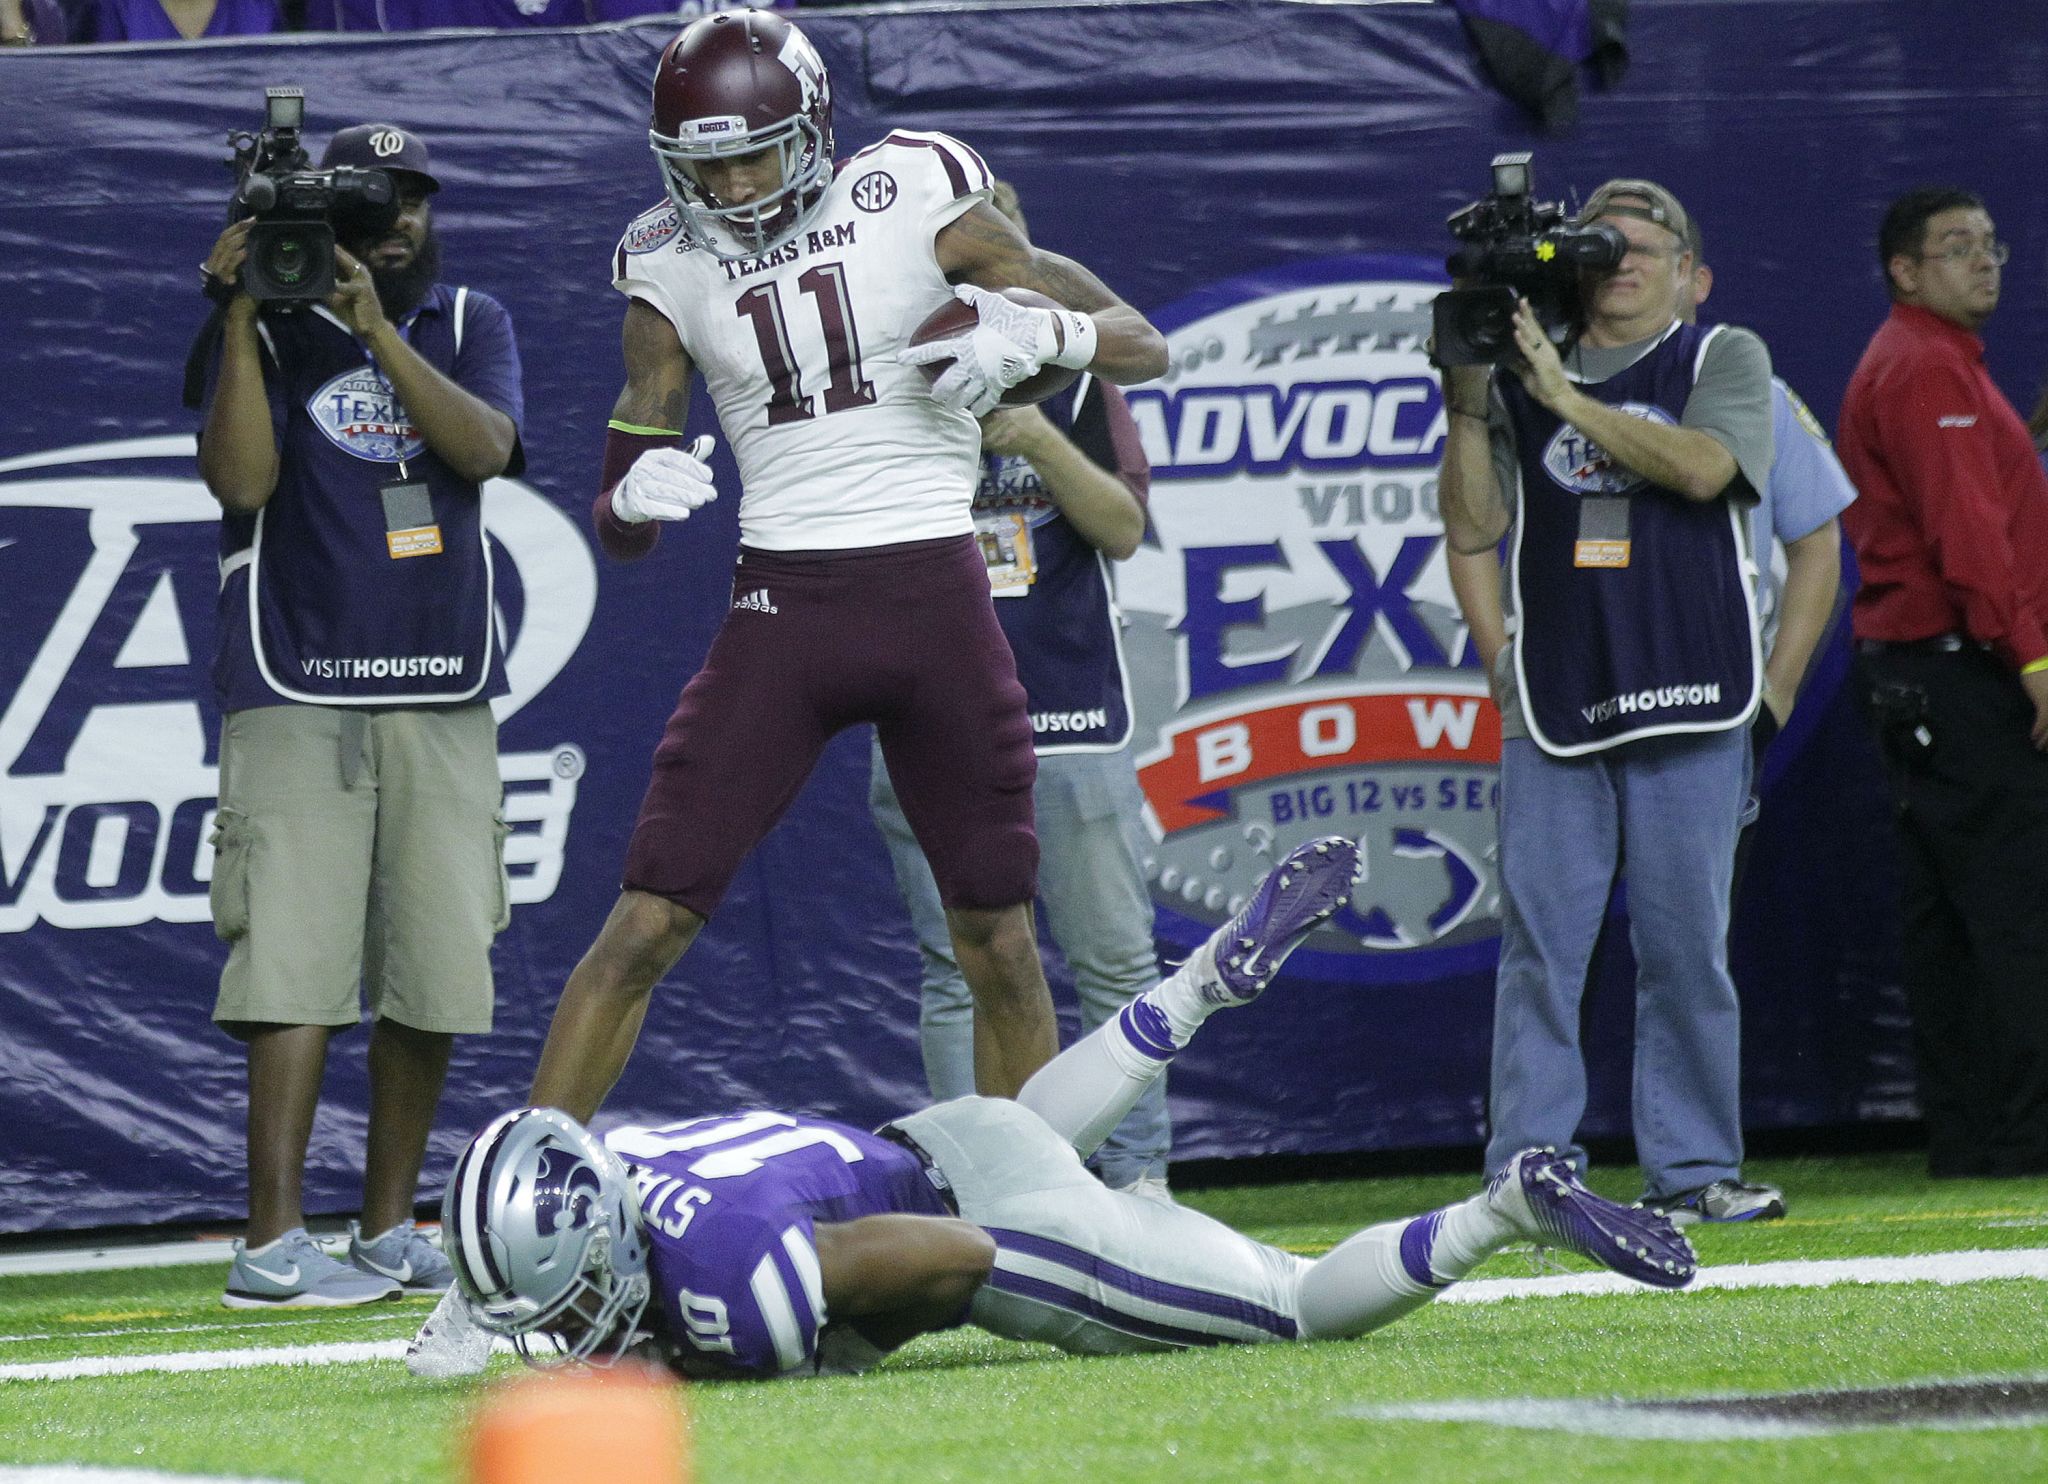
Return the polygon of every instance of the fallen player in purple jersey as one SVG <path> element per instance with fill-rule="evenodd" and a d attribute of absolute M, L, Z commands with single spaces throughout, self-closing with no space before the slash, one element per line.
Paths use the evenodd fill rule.
<path fill-rule="evenodd" d="M 445 1199 L 442 1231 L 458 1284 L 419 1333 L 407 1361 L 417 1375 L 447 1376 L 481 1370 L 494 1335 L 508 1336 L 529 1360 L 606 1362 L 631 1351 L 654 1355 L 687 1376 L 753 1378 L 858 1372 L 917 1334 L 971 1323 L 999 1335 L 1085 1353 L 1128 1353 L 1208 1344 L 1355 1337 L 1421 1306 L 1503 1247 L 1521 1241 L 1567 1247 L 1643 1284 L 1682 1288 L 1696 1272 L 1691 1246 L 1663 1216 L 1594 1195 L 1551 1150 L 1524 1151 L 1478 1195 L 1440 1210 L 1367 1228 L 1313 1262 L 1255 1241 L 1192 1209 L 1104 1188 L 1081 1163 L 1212 1012 L 1256 999 L 1289 954 L 1348 899 L 1359 870 L 1354 842 L 1332 836 L 1296 847 L 1264 880 L 1250 903 L 1171 976 L 1038 1072 L 1015 1101 L 975 1097 L 939 1104 L 871 1132 L 828 1121 L 760 1109 L 610 1131 L 602 1141 L 557 1109 L 519 1109 L 490 1123 L 461 1155 Z"/>

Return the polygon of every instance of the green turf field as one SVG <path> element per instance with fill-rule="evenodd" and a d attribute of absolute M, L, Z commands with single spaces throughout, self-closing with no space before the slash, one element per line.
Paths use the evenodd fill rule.
<path fill-rule="evenodd" d="M 1987 1428 L 1888 1427 L 1731 1442 L 1710 1414 L 1684 1440 L 1645 1440 L 1464 1422 L 1386 1420 L 1370 1408 L 1427 1402 L 1686 1397 L 1881 1386 L 1990 1377 L 2048 1379 L 2048 1280 L 2005 1278 L 1946 1285 L 1920 1282 L 1439 1303 L 1361 1341 L 1081 1360 L 967 1331 L 923 1339 L 865 1378 L 688 1390 L 702 1481 L 1121 1480 L 1779 1480 L 1875 1481 L 2048 1479 L 2048 1424 Z M 77 1463 L 314 1482 L 459 1479 L 459 1433 L 480 1385 L 415 1382 L 392 1357 L 322 1365 L 28 1380 L 9 1368 L 78 1359 L 404 1340 L 428 1310 L 424 1300 L 335 1313 L 232 1314 L 216 1302 L 224 1271 L 205 1266 L 0 1279 L 0 1464 Z M 2048 1181 L 1927 1183 L 1911 1155 L 1756 1163 L 1751 1173 L 1785 1186 L 1795 1215 L 1768 1227 L 1692 1229 L 1704 1266 L 2048 1248 Z M 1358 1227 L 1466 1195 L 1468 1181 L 1445 1177 L 1264 1186 L 1202 1192 L 1184 1198 L 1253 1233 L 1301 1251 L 1319 1251 Z M 1500 1255 L 1474 1278 L 1526 1278 L 1538 1270 L 1529 1249 Z M 1633 1195 L 1633 1171 L 1610 1170 L 1593 1181 L 1612 1196 Z"/>

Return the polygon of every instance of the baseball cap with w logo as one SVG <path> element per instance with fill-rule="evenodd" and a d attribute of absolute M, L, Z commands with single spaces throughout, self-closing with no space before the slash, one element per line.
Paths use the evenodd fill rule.
<path fill-rule="evenodd" d="M 321 158 L 321 169 L 348 166 L 408 172 L 421 178 L 430 191 L 437 191 L 440 184 L 429 169 L 427 148 L 417 135 L 395 125 L 382 123 L 365 123 L 341 130 L 333 136 Z"/>

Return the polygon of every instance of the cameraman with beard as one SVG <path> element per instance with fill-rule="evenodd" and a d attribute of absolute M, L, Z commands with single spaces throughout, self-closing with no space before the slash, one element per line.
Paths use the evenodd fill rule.
<path fill-rule="evenodd" d="M 440 283 L 430 200 L 437 188 L 422 141 L 396 126 L 363 124 L 336 134 L 320 164 L 388 170 L 399 202 L 394 224 L 368 234 L 340 229 L 333 292 L 322 304 L 261 306 L 240 288 L 251 222 L 230 225 L 203 266 L 209 295 L 226 304 L 206 383 L 198 463 L 223 512 L 217 690 L 224 716 L 211 903 L 218 937 L 231 945 L 213 1018 L 247 1048 L 250 1218 L 222 1299 L 228 1307 L 335 1306 L 445 1289 L 451 1269 L 411 1223 L 420 1169 L 456 1034 L 488 1032 L 493 1012 L 489 946 L 508 916 L 493 698 L 508 689 L 493 620 L 479 485 L 523 468 L 521 370 L 508 314 L 485 293 Z M 343 1263 L 327 1255 L 305 1231 L 301 1179 L 331 1032 L 358 1022 L 364 985 L 373 1019 L 364 1203 Z"/>

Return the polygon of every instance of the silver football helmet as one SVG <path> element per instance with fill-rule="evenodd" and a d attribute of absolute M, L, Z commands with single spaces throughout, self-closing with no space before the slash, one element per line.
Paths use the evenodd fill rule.
<path fill-rule="evenodd" d="M 641 1337 L 638 1325 L 650 1299 L 646 1241 L 631 1179 L 622 1161 L 576 1120 L 553 1108 L 525 1108 L 499 1116 L 481 1131 L 459 1157 L 443 1199 L 443 1242 L 471 1314 L 486 1330 L 512 1337 L 521 1354 L 533 1365 L 574 1361 L 609 1365 Z"/>

